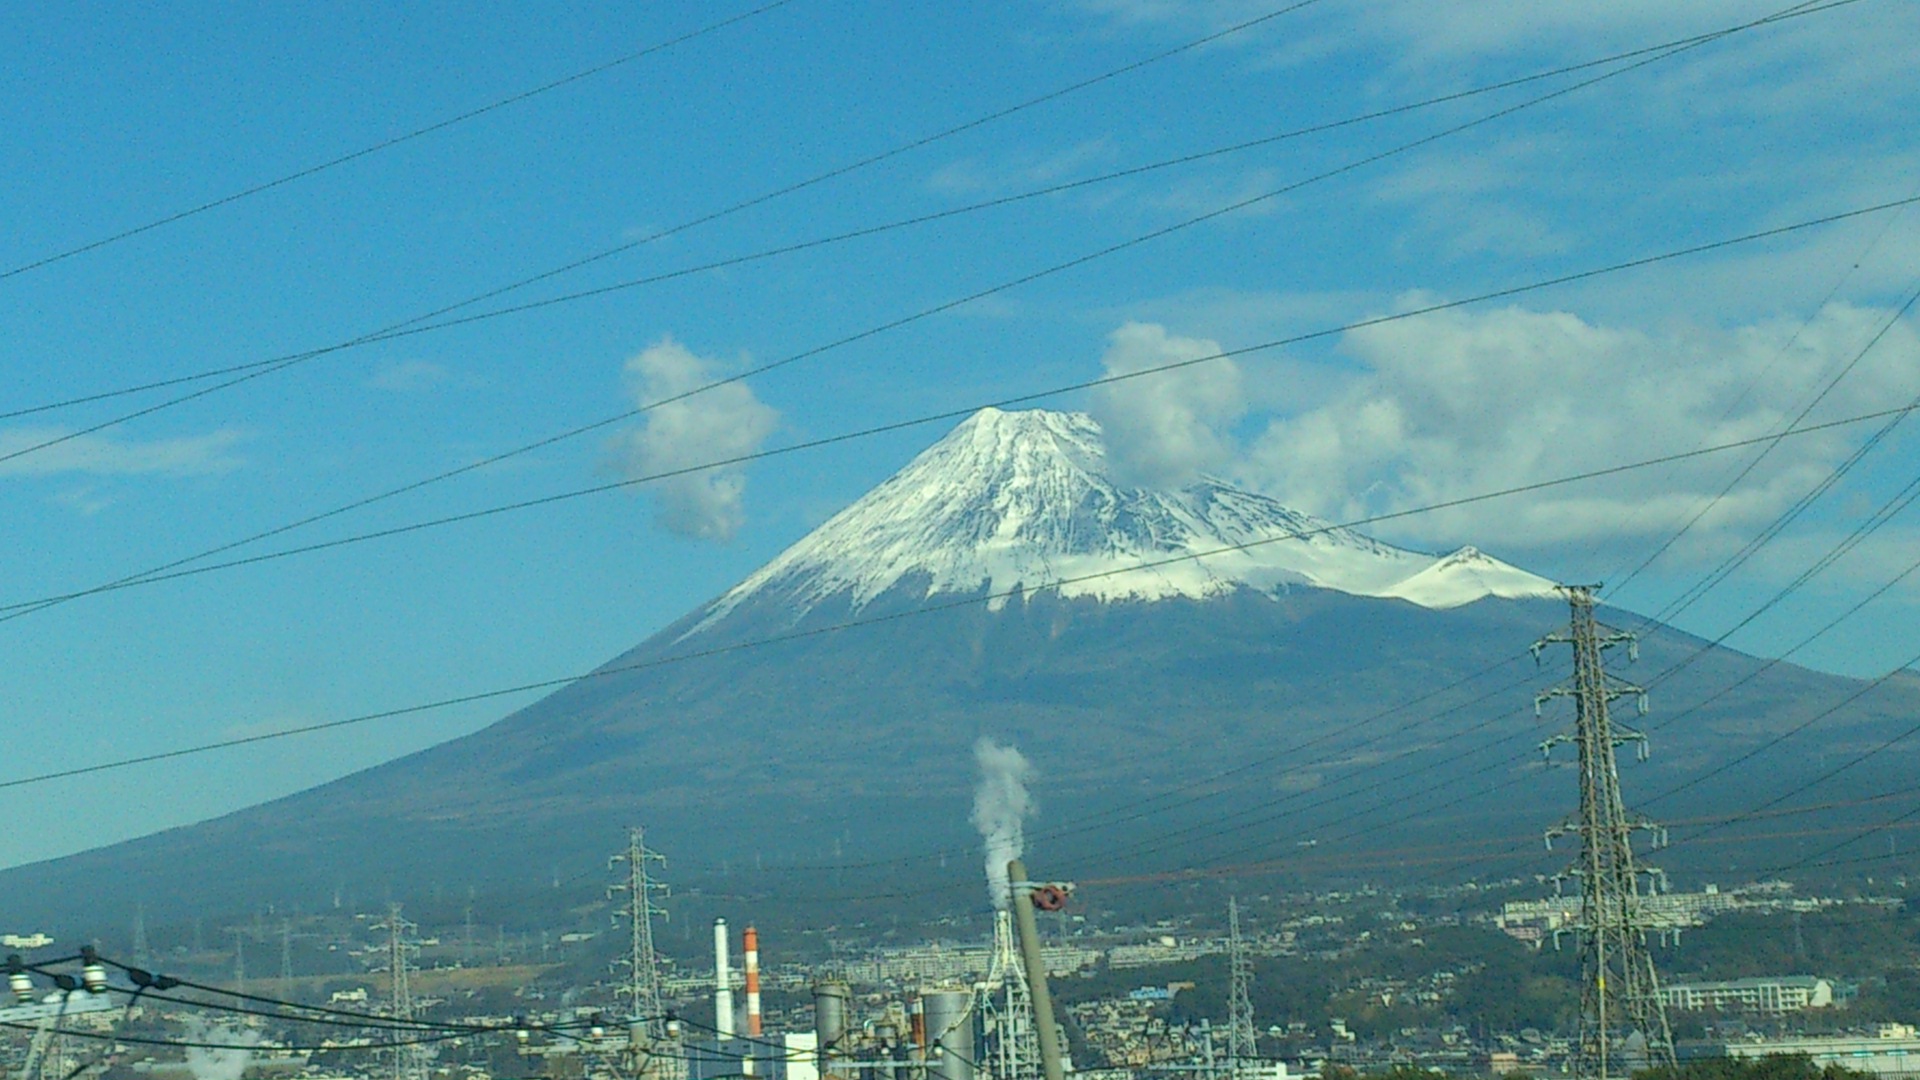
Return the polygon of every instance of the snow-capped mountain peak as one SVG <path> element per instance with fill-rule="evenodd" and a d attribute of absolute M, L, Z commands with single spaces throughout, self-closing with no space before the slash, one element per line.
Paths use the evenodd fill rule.
<path fill-rule="evenodd" d="M 933 595 L 987 593 L 996 609 L 1012 597 L 1045 588 L 1112 601 L 1216 596 L 1238 589 L 1327 588 L 1358 595 L 1401 598 L 1426 607 L 1451 607 L 1488 596 L 1515 597 L 1551 594 L 1551 583 L 1468 548 L 1441 559 L 1408 551 L 1295 511 L 1267 497 L 1209 479 L 1175 491 L 1122 486 L 1110 477 L 1100 426 L 1086 414 L 1034 410 L 1009 412 L 989 408 L 972 416 L 902 469 L 714 602 L 694 630 L 711 624 L 752 597 L 779 599 L 800 613 L 829 598 L 844 595 L 856 610 L 897 587 Z"/>

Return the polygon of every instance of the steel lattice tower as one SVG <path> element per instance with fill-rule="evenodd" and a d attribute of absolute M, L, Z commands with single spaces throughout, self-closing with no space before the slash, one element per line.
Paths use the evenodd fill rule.
<path fill-rule="evenodd" d="M 132 931 L 132 951 L 135 964 L 144 967 L 151 966 L 151 959 L 145 926 L 143 905 L 136 904 Z"/>
<path fill-rule="evenodd" d="M 666 917 L 666 912 L 652 901 L 655 895 L 668 895 L 668 885 L 652 879 L 650 863 L 665 864 L 665 855 L 645 847 L 643 828 L 630 827 L 627 850 L 609 860 L 610 867 L 626 864 L 626 881 L 609 887 L 608 897 L 624 893 L 628 904 L 614 911 L 615 920 L 626 918 L 629 926 L 628 956 L 611 962 L 615 973 L 625 967 L 626 983 L 615 991 L 629 999 L 632 1010 L 628 1031 L 633 1074 L 669 1078 L 676 1075 L 681 1056 L 677 1053 L 654 1054 L 653 1048 L 667 1038 L 660 969 L 654 941 L 653 916 Z"/>
<path fill-rule="evenodd" d="M 1236 1078 L 1242 1077 L 1257 1058 L 1257 1038 L 1250 995 L 1253 977 L 1251 960 L 1242 936 L 1237 897 L 1230 897 L 1228 948 L 1230 983 L 1228 1041 L 1228 1063 L 1230 1075 Z"/>
<path fill-rule="evenodd" d="M 388 934 L 388 966 L 390 978 L 389 1014 L 397 1020 L 408 1021 L 413 1019 L 414 1009 L 409 976 L 410 956 L 418 949 L 409 934 L 418 927 L 402 917 L 400 903 L 390 903 L 386 922 L 374 929 L 385 929 Z M 392 1051 L 392 1080 L 418 1080 L 425 1073 L 422 1047 L 409 1041 L 415 1036 L 402 1029 L 396 1029 L 390 1037 L 397 1042 Z"/>
<path fill-rule="evenodd" d="M 1040 1074 L 1040 1062 L 1030 990 L 1014 939 L 1011 913 L 1003 908 L 995 912 L 995 939 L 987 977 L 978 989 L 978 1004 L 993 1051 L 988 1063 L 993 1080 L 1032 1080 Z M 1023 896 L 1015 902 L 1026 902 Z"/>
<path fill-rule="evenodd" d="M 1549 699 L 1569 696 L 1575 703 L 1575 729 L 1542 742 L 1543 753 L 1560 743 L 1573 742 L 1578 750 L 1580 812 L 1575 818 L 1546 832 L 1549 846 L 1557 835 L 1577 835 L 1582 843 L 1579 857 L 1567 873 L 1579 881 L 1582 903 L 1575 929 L 1580 937 L 1581 1012 L 1575 1075 L 1587 1080 L 1609 1080 L 1643 1066 L 1672 1067 L 1676 1064 L 1671 1034 L 1646 936 L 1648 925 L 1638 881 L 1642 874 L 1658 879 L 1659 870 L 1636 866 L 1631 841 L 1636 830 L 1653 831 L 1657 847 L 1664 839 L 1658 825 L 1624 810 L 1614 749 L 1633 742 L 1642 761 L 1646 756 L 1645 734 L 1610 720 L 1610 702 L 1633 696 L 1645 712 L 1645 691 L 1605 673 L 1602 652 L 1619 644 L 1629 645 L 1629 659 L 1638 659 L 1635 636 L 1598 623 L 1594 615 L 1596 586 L 1559 586 L 1571 605 L 1569 629 L 1544 637 L 1532 647 L 1536 659 L 1548 644 L 1571 644 L 1574 654 L 1574 681 L 1545 691 L 1536 700 L 1536 712 Z"/>

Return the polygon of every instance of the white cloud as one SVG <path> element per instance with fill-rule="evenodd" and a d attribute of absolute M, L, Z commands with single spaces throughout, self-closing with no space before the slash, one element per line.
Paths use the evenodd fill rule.
<path fill-rule="evenodd" d="M 424 391 L 449 380 L 451 373 L 443 365 L 430 361 L 413 359 L 383 365 L 369 379 L 367 384 L 375 388 L 400 393 L 414 393 Z"/>
<path fill-rule="evenodd" d="M 70 434 L 67 429 L 47 427 L 17 427 L 0 431 L 0 459 L 24 451 L 31 451 L 0 462 L 0 476 L 46 476 L 68 474 L 103 476 L 153 475 L 173 477 L 199 476 L 229 472 L 243 464 L 233 449 L 243 436 L 238 431 L 224 430 L 198 436 L 144 441 L 124 440 L 109 434 L 95 433 L 75 436 L 41 449 L 31 449 Z"/>
<path fill-rule="evenodd" d="M 938 195 L 975 198 L 985 194 L 1057 184 L 1097 166 L 1110 166 L 1117 156 L 1112 138 L 1101 137 L 1083 141 L 1063 150 L 1049 148 L 1043 152 L 1009 151 L 997 158 L 973 156 L 951 162 L 934 171 L 928 181 L 928 187 Z"/>
<path fill-rule="evenodd" d="M 91 517 L 110 507 L 115 501 L 112 496 L 101 493 L 92 485 L 84 486 L 56 493 L 53 497 L 54 502 L 84 516 Z"/>
<path fill-rule="evenodd" d="M 631 476 L 651 475 L 756 452 L 778 424 L 778 411 L 760 402 L 745 383 L 730 383 L 645 412 L 642 427 L 619 438 L 622 468 Z M 731 539 L 744 521 L 743 499 L 747 480 L 741 467 L 694 472 L 651 484 L 661 526 L 684 536 L 721 541 Z M 685 394 L 721 378 L 719 363 L 696 355 L 670 337 L 664 337 L 625 364 L 640 405 Z"/>
<path fill-rule="evenodd" d="M 1782 320 L 1727 330 L 1692 328 L 1658 334 L 1593 324 L 1573 314 L 1520 309 L 1441 313 L 1349 333 L 1342 344 L 1361 369 L 1329 397 L 1273 421 L 1252 447 L 1245 465 L 1249 479 L 1304 509 L 1343 519 L 1409 507 L 1774 432 L 1880 328 L 1887 312 L 1832 304 L 1794 338 L 1799 322 Z M 1427 535 L 1528 548 L 1656 533 L 1672 527 L 1724 483 L 1747 455 L 1737 453 L 1425 517 L 1414 527 Z M 1865 434 L 1851 429 L 1788 439 L 1698 526 L 1694 543 L 1708 549 L 1725 530 L 1766 520 L 1810 487 Z M 1872 411 L 1920 392 L 1920 340 L 1902 323 L 1824 401 L 1809 420 Z"/>
<path fill-rule="evenodd" d="M 1145 486 L 1173 486 L 1225 465 L 1234 454 L 1230 428 L 1246 411 L 1240 368 L 1229 358 L 1192 366 L 1166 376 L 1149 375 L 1099 387 L 1091 398 L 1090 411 L 1101 422 L 1115 475 L 1124 481 Z M 1119 375 L 1218 354 L 1223 348 L 1215 341 L 1174 336 L 1157 324 L 1129 322 L 1112 333 L 1101 363 L 1107 375 Z"/>

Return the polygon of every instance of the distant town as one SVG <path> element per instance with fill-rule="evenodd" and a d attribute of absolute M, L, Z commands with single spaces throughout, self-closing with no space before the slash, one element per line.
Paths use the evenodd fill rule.
<path fill-rule="evenodd" d="M 898 941 L 898 929 L 848 925 L 790 948 L 747 927 L 716 923 L 711 957 L 646 956 L 653 928 L 598 911 L 530 933 L 484 932 L 470 921 L 419 927 L 396 905 L 384 911 L 258 918 L 214 932 L 204 924 L 110 943 L 63 942 L 29 927 L 11 928 L 0 942 L 15 958 L 0 1065 L 20 1080 L 234 1080 L 275 1077 L 431 1080 L 678 1078 L 1009 1080 L 1038 1075 L 1031 995 L 1008 913 L 998 911 L 983 934 Z M 1567 1075 L 1576 1065 L 1569 1025 L 1579 1006 L 1570 953 L 1555 942 L 1579 917 L 1577 899 L 1529 894 L 1544 882 L 1520 881 L 1412 891 L 1376 889 L 1234 896 L 1229 910 L 1149 923 L 1109 924 L 1070 901 L 1036 914 L 1067 1071 L 1097 1080 L 1130 1080 L 1179 1073 L 1263 1078 L 1417 1069 L 1460 1076 Z M 1681 1058 L 1805 1053 L 1814 1063 L 1903 1076 L 1920 1057 L 1913 988 L 1887 985 L 1878 938 L 1915 939 L 1902 895 L 1806 895 L 1784 880 L 1647 896 L 1664 979 L 1659 988 Z M 98 992 L 89 992 L 86 957 L 99 957 Z M 183 978 L 182 987 L 154 989 L 157 976 Z M 234 1007 L 212 1024 L 206 1005 Z M 84 949 L 79 966 L 54 962 Z"/>

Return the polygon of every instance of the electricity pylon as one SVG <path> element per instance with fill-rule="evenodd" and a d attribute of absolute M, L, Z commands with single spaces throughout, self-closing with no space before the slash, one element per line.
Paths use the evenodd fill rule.
<path fill-rule="evenodd" d="M 665 864 L 665 855 L 645 847 L 643 829 L 632 826 L 626 851 L 609 859 L 609 868 L 626 863 L 626 881 L 608 887 L 609 898 L 624 892 L 628 904 L 614 911 L 615 920 L 626 918 L 630 927 L 628 955 L 611 963 L 615 973 L 625 967 L 625 984 L 615 990 L 629 999 L 632 1010 L 628 1026 L 630 1066 L 634 1075 L 672 1079 L 682 1055 L 661 1045 L 667 1035 L 658 957 L 654 946 L 653 917 L 667 913 L 653 902 L 654 895 L 668 895 L 668 886 L 651 878 L 650 863 Z"/>
<path fill-rule="evenodd" d="M 409 959 L 418 948 L 409 935 L 417 926 L 401 917 L 401 904 L 390 903 L 386 923 L 376 925 L 373 929 L 384 929 L 388 932 L 389 1014 L 398 1021 L 413 1020 L 414 1007 L 409 978 Z M 419 1080 L 424 1074 L 425 1063 L 421 1045 L 411 1041 L 415 1036 L 403 1025 L 395 1028 L 391 1037 L 395 1043 L 392 1049 L 392 1080 Z"/>
<path fill-rule="evenodd" d="M 1580 939 L 1581 1011 L 1575 1072 L 1583 1080 L 1610 1080 L 1643 1066 L 1674 1067 L 1676 1063 L 1670 1030 L 1646 936 L 1649 924 L 1638 882 L 1642 874 L 1658 880 L 1661 871 L 1636 865 L 1631 840 L 1635 830 L 1653 832 L 1656 848 L 1665 842 L 1659 825 L 1623 809 L 1615 753 L 1617 746 L 1634 742 L 1641 760 L 1647 757 L 1646 735 L 1609 718 L 1611 701 L 1634 696 L 1645 713 L 1645 691 L 1604 672 L 1603 651 L 1626 643 L 1630 660 L 1637 659 L 1636 636 L 1598 623 L 1594 614 L 1596 586 L 1558 586 L 1572 608 L 1569 628 L 1534 643 L 1535 659 L 1548 644 L 1571 644 L 1575 660 L 1573 682 L 1544 691 L 1536 700 L 1536 712 L 1549 699 L 1569 696 L 1575 703 L 1575 730 L 1551 737 L 1540 745 L 1546 754 L 1558 743 L 1574 743 L 1578 750 L 1580 808 L 1576 817 L 1547 831 L 1548 847 L 1558 835 L 1577 835 L 1582 843 L 1579 857 L 1567 873 L 1579 881 L 1582 903 L 1575 929 Z"/>
<path fill-rule="evenodd" d="M 150 967 L 152 962 L 146 931 L 143 905 L 137 904 L 132 929 L 132 951 L 135 964 L 142 967 Z"/>
<path fill-rule="evenodd" d="M 1228 1059 L 1229 1075 L 1238 1080 L 1249 1074 L 1257 1057 L 1257 1035 L 1254 1023 L 1250 994 L 1253 977 L 1251 960 L 1242 936 L 1237 898 L 1230 896 L 1228 949 L 1230 982 L 1228 1044 Z"/>

